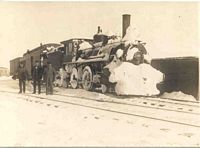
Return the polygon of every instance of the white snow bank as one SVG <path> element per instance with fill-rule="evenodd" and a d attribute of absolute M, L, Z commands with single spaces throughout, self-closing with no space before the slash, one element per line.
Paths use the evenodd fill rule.
<path fill-rule="evenodd" d="M 180 100 L 192 101 L 196 101 L 196 100 L 192 95 L 184 94 L 183 92 L 179 91 L 177 92 L 176 91 L 169 93 L 165 92 L 161 97 L 162 98 L 168 98 Z"/>
<path fill-rule="evenodd" d="M 12 78 L 12 76 L 2 76 L 1 75 L 0 80 L 11 80 Z"/>
<path fill-rule="evenodd" d="M 151 63 L 152 59 L 150 55 L 147 53 L 148 54 L 144 54 L 144 61 L 145 59 L 147 63 Z"/>
<path fill-rule="evenodd" d="M 133 43 L 135 43 L 135 41 L 140 40 L 141 40 L 141 36 L 138 29 L 135 28 L 137 27 L 133 27 L 129 26 L 126 31 L 126 33 L 122 40 L 125 41 L 129 41 Z"/>
<path fill-rule="evenodd" d="M 135 53 L 139 51 L 138 48 L 134 48 L 136 47 L 133 48 L 128 50 L 127 53 L 126 60 L 129 61 L 127 60 L 132 60 Z"/>
<path fill-rule="evenodd" d="M 157 89 L 156 84 L 162 81 L 163 81 L 163 74 L 159 71 L 155 69 L 148 64 L 145 64 L 135 65 L 131 63 L 127 62 L 123 62 L 118 66 L 114 66 L 114 69 L 109 69 L 111 73 L 110 78 L 109 76 L 109 81 L 113 83 L 116 82 L 117 82 L 115 89 L 116 93 L 119 95 L 142 95 L 147 96 L 156 95 L 160 93 L 161 92 Z"/>
<path fill-rule="evenodd" d="M 92 48 L 92 45 L 89 43 L 85 41 L 83 41 L 79 46 L 79 50 L 84 50 L 90 48 Z"/>
<path fill-rule="evenodd" d="M 51 46 L 46 48 L 48 53 L 51 53 L 56 51 L 58 49 L 56 48 L 57 47 Z"/>

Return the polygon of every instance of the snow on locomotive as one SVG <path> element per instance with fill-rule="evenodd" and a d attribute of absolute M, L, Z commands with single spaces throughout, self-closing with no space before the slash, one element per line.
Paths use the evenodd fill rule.
<path fill-rule="evenodd" d="M 64 49 L 66 49 L 66 54 L 65 52 L 66 57 L 64 58 L 63 63 L 65 66 L 65 70 L 69 73 L 70 81 L 72 88 L 82 87 L 86 90 L 101 89 L 103 93 L 107 91 L 109 87 L 112 90 L 113 83 L 109 82 L 109 77 L 110 73 L 106 66 L 113 61 L 117 60 L 125 61 L 127 60 L 137 65 L 146 62 L 144 57 L 147 53 L 143 43 L 140 41 L 136 41 L 136 43 L 130 43 L 126 44 L 127 42 L 123 40 L 119 37 L 114 35 L 110 36 L 103 34 L 102 33 L 100 28 L 98 28 L 98 33 L 94 35 L 93 40 L 87 39 L 71 39 L 60 43 L 64 44 Z M 130 49 L 134 48 L 139 49 L 133 53 L 131 59 L 129 53 L 129 59 L 127 55 Z"/>
<path fill-rule="evenodd" d="M 129 16 L 125 15 L 123 17 L 123 38 L 118 36 L 114 35 L 103 34 L 101 29 L 99 26 L 97 33 L 93 37 L 93 39 L 74 38 L 61 42 L 62 46 L 55 49 L 54 48 L 54 52 L 47 52 L 45 55 L 49 56 L 46 59 L 48 60 L 59 69 L 59 76 L 57 76 L 57 80 L 59 80 L 57 84 L 58 85 L 66 87 L 69 85 L 75 89 L 81 87 L 88 91 L 96 89 L 100 90 L 104 93 L 107 91 L 113 91 L 121 95 L 155 95 L 159 94 L 159 90 L 156 87 L 157 83 L 163 82 L 163 74 L 150 66 L 150 59 L 147 51 L 145 47 L 145 43 L 137 39 L 135 32 L 135 28 L 131 28 L 130 23 L 131 22 L 127 22 L 127 16 L 129 21 L 130 20 Z M 60 61 L 56 64 L 54 63 Z"/>

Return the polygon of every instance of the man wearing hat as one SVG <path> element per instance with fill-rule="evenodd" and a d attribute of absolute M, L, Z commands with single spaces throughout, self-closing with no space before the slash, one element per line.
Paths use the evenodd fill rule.
<path fill-rule="evenodd" d="M 32 70 L 32 74 L 33 84 L 34 91 L 33 92 L 34 95 L 36 92 L 36 88 L 38 85 L 38 94 L 42 93 L 41 92 L 41 81 L 43 73 L 43 70 L 41 66 L 40 65 L 39 61 L 37 61 L 36 60 L 35 65 Z"/>
<path fill-rule="evenodd" d="M 54 78 L 57 73 L 56 71 L 50 62 L 47 62 L 47 66 L 44 71 L 44 72 L 46 79 L 46 92 L 47 96 L 48 94 L 52 95 L 53 93 L 53 84 Z"/>
<path fill-rule="evenodd" d="M 26 69 L 25 70 L 25 66 L 23 62 L 20 62 L 19 65 L 17 73 L 18 74 L 19 82 L 19 89 L 20 89 L 19 93 L 22 93 L 22 89 L 24 94 L 25 93 L 26 87 L 25 82 L 26 84 L 26 80 L 28 77 L 28 73 Z"/>

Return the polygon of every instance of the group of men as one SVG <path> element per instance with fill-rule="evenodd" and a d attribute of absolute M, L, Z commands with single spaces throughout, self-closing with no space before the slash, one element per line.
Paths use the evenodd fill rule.
<path fill-rule="evenodd" d="M 33 67 L 31 72 L 33 84 L 33 94 L 36 94 L 36 89 L 38 86 L 38 94 L 42 93 L 41 92 L 41 84 L 42 79 L 45 80 L 46 86 L 46 94 L 53 94 L 53 83 L 54 77 L 56 73 L 56 71 L 51 64 L 51 63 L 48 62 L 46 67 L 41 67 L 39 61 L 36 61 L 35 64 L 35 66 Z M 29 76 L 26 68 L 23 62 L 20 62 L 18 70 L 19 85 L 19 89 L 20 89 L 19 93 L 25 93 L 26 89 L 26 80 L 29 80 Z"/>

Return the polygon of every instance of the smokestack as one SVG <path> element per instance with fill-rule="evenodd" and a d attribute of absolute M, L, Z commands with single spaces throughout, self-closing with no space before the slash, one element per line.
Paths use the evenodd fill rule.
<path fill-rule="evenodd" d="M 98 28 L 97 34 L 99 34 L 101 31 L 101 29 L 99 25 Z"/>
<path fill-rule="evenodd" d="M 130 26 L 130 23 L 131 15 L 127 14 L 122 15 L 123 18 L 121 19 L 123 19 L 122 24 L 122 37 L 124 37 L 126 33 L 126 29 Z"/>

